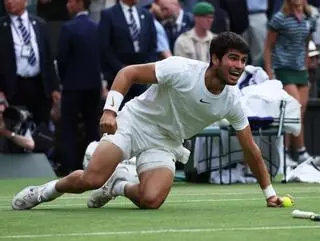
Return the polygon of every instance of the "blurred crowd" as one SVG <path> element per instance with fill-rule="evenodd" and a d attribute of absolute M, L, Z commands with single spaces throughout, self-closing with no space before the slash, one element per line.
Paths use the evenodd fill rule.
<path fill-rule="evenodd" d="M 209 62 L 210 58 L 208 49 L 212 38 L 218 33 L 231 30 L 243 36 L 250 45 L 249 64 L 263 67 L 271 79 L 277 78 L 283 81 L 286 91 L 300 101 L 304 113 L 309 97 L 319 98 L 317 69 L 319 64 L 320 26 L 318 22 L 320 0 L 209 0 L 205 1 L 191 0 L 63 0 L 0 0 L 0 70 L 0 136 L 3 136 L 1 152 L 27 152 L 34 151 L 45 152 L 59 174 L 64 175 L 81 167 L 81 163 L 85 148 L 90 142 L 99 140 L 99 121 L 104 101 L 116 75 L 122 68 L 128 65 L 152 62 L 175 55 Z M 304 2 L 302 15 L 298 11 L 295 15 L 297 19 L 294 23 L 286 22 L 280 13 L 300 2 Z M 294 151 L 307 155 L 302 135 L 289 141 L 289 149 L 293 145 Z M 149 86 L 134 85 L 125 98 L 124 103 L 144 92 Z M 299 75 L 296 82 L 285 83 L 286 78 L 291 79 Z M 288 30 L 291 24 L 297 24 L 296 31 Z M 303 28 L 299 25 L 303 21 Z M 289 72 L 286 66 L 290 66 Z"/>

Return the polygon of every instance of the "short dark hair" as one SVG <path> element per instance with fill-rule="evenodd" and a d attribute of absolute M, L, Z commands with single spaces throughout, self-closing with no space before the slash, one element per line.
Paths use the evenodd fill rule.
<path fill-rule="evenodd" d="M 231 49 L 235 49 L 244 54 L 249 54 L 249 47 L 246 41 L 239 35 L 233 32 L 222 32 L 212 39 L 210 46 L 210 67 L 212 64 L 212 55 L 215 54 L 220 61 L 224 55 Z"/>

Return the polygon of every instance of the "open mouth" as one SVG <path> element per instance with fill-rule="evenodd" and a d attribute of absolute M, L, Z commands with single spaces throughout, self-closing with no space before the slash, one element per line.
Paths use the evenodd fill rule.
<path fill-rule="evenodd" d="M 242 72 L 240 71 L 229 71 L 229 75 L 231 80 L 233 81 L 237 81 L 241 75 Z"/>

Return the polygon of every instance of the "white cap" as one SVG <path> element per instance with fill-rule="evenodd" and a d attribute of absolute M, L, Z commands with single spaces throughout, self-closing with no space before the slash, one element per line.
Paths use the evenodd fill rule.
<path fill-rule="evenodd" d="M 308 46 L 308 52 L 309 50 L 308 55 L 309 57 L 313 57 L 319 55 L 320 53 L 317 49 L 316 45 L 315 44 L 312 40 L 310 40 Z"/>

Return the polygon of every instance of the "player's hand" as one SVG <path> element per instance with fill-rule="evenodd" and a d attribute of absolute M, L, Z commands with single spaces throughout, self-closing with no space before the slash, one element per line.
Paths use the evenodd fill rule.
<path fill-rule="evenodd" d="M 283 202 L 283 197 L 273 196 L 268 199 L 267 200 L 267 206 L 270 207 L 284 207 Z M 288 194 L 287 193 L 286 197 L 290 198 L 291 202 L 294 204 L 294 200 L 292 196 Z"/>
<path fill-rule="evenodd" d="M 275 196 L 273 196 L 267 199 L 267 207 L 282 207 L 282 202 L 281 197 Z"/>
<path fill-rule="evenodd" d="M 113 134 L 115 133 L 117 129 L 116 114 L 116 113 L 110 110 L 105 110 L 100 120 L 100 130 L 102 134 L 104 133 Z"/>

